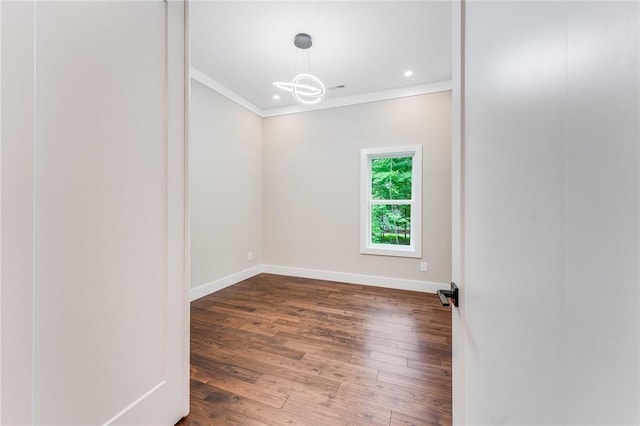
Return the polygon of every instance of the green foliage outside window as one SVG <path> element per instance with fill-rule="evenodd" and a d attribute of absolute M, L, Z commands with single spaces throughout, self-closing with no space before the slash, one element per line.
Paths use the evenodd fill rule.
<path fill-rule="evenodd" d="M 372 198 L 376 200 L 412 200 L 412 157 L 402 157 L 400 158 L 377 158 L 371 160 Z M 371 242 L 379 244 L 410 245 L 411 213 L 411 204 L 374 204 L 372 208 L 371 228 L 372 232 Z"/>

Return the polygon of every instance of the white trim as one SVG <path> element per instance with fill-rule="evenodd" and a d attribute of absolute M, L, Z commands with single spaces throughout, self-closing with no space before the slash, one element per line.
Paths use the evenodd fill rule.
<path fill-rule="evenodd" d="M 191 226 L 191 215 L 190 210 L 191 206 L 190 195 L 190 144 L 189 140 L 190 116 L 191 83 L 190 76 L 190 1 L 184 1 L 184 54 L 183 73 L 184 95 L 184 177 L 184 226 L 183 230 L 184 242 L 183 284 L 184 288 L 183 298 L 184 302 L 184 323 L 183 363 L 186 367 L 186 373 L 183 379 L 183 415 L 188 416 L 190 409 L 190 330 L 191 320 L 190 305 L 191 261 L 191 236 L 190 232 Z"/>
<path fill-rule="evenodd" d="M 37 271 L 38 263 L 38 252 L 37 248 L 38 236 L 38 228 L 37 224 L 38 212 L 38 117 L 38 74 L 37 70 L 38 36 L 38 6 L 36 1 L 33 5 L 33 111 L 33 158 L 32 162 L 33 166 L 33 207 L 32 211 L 33 215 L 32 229 L 33 233 L 32 248 L 32 304 L 31 308 L 32 312 L 32 334 L 31 338 L 32 342 L 31 377 L 31 421 L 35 423 L 36 415 L 36 360 L 37 338 L 37 308 L 38 275 Z"/>
<path fill-rule="evenodd" d="M 275 265 L 262 265 L 262 272 L 272 274 L 324 280 L 329 281 L 371 286 L 403 290 L 415 291 L 435 294 L 437 290 L 450 288 L 449 284 L 424 281 L 385 277 L 330 271 L 291 267 Z"/>
<path fill-rule="evenodd" d="M 1 263 L 2 255 L 2 245 L 0 242 L 0 332 L 2 329 L 2 290 L 2 261 Z M 1 52 L 2 40 L 2 33 L 0 29 L 0 93 L 2 93 L 2 56 Z M 0 153 L 2 153 L 2 103 L 0 98 Z M 0 336 L 0 383 L 2 383 L 2 372 L 3 368 L 2 359 L 2 339 Z M 0 183 L 0 224 L 2 224 L 2 186 Z M 2 387 L 0 384 L 0 421 L 2 418 Z M 0 5 L 0 22 L 2 22 L 2 8 Z M 0 161 L 0 176 L 2 176 L 2 167 Z"/>
<path fill-rule="evenodd" d="M 193 67 L 190 67 L 190 78 L 194 79 L 209 88 L 226 97 L 241 106 L 259 116 L 264 117 L 262 109 L 244 98 L 225 86 Z"/>
<path fill-rule="evenodd" d="M 448 91 L 452 89 L 451 80 L 434 82 L 388 90 L 372 92 L 361 94 L 330 99 L 326 99 L 322 102 L 318 104 L 310 106 L 296 105 L 262 110 L 262 117 L 266 118 L 276 116 L 300 113 L 305 112 L 360 104 L 413 96 Z"/>
<path fill-rule="evenodd" d="M 466 409 L 467 401 L 467 391 L 466 382 L 467 372 L 466 365 L 467 329 L 464 268 L 464 209 L 464 172 L 465 168 L 464 115 L 465 100 L 464 81 L 465 66 L 464 62 L 465 54 L 465 0 L 453 0 L 452 5 L 452 112 L 451 118 L 452 122 L 452 281 L 456 282 L 459 288 L 459 300 L 458 307 L 452 310 L 452 368 L 453 372 L 452 389 L 452 425 L 467 425 Z"/>
<path fill-rule="evenodd" d="M 361 193 L 360 204 L 360 254 L 377 255 L 416 258 L 421 258 L 422 243 L 421 239 L 422 233 L 422 144 L 402 146 L 361 149 L 360 189 Z M 372 200 L 371 175 L 372 160 L 380 158 L 402 157 L 403 156 L 412 156 L 412 200 Z M 375 244 L 371 240 L 371 224 L 372 206 L 377 204 L 407 204 L 411 206 L 410 245 Z"/>
<path fill-rule="evenodd" d="M 261 264 L 197 287 L 190 290 L 189 299 L 193 301 L 255 276 L 263 273 L 321 280 L 386 288 L 436 294 L 437 290 L 450 288 L 449 284 L 434 282 L 366 275 L 360 274 L 302 268 L 277 265 L 271 265 Z"/>
<path fill-rule="evenodd" d="M 322 103 L 311 105 L 295 105 L 273 108 L 263 109 L 207 75 L 196 68 L 191 66 L 189 69 L 190 73 L 190 78 L 204 85 L 210 89 L 222 95 L 246 109 L 263 118 L 320 110 L 400 98 L 448 91 L 452 91 L 452 80 L 446 80 L 392 89 L 330 99 L 324 99 Z"/>
<path fill-rule="evenodd" d="M 124 415 L 133 408 L 167 383 L 167 380 L 163 380 L 126 407 L 117 414 L 105 422 L 103 425 L 104 426 L 110 425 Z"/>
<path fill-rule="evenodd" d="M 262 273 L 263 269 L 263 265 L 258 265 L 253 267 L 227 276 L 191 289 L 189 292 L 189 298 L 190 302 L 203 297 L 220 290 Z"/>

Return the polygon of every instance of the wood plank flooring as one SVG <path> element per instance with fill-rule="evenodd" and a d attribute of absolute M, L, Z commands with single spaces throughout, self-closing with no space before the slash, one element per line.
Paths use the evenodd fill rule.
<path fill-rule="evenodd" d="M 441 308 L 436 295 L 297 278 L 262 274 L 193 302 L 191 308 L 191 412 L 178 425 L 332 425 L 380 425 L 451 425 L 451 314 L 449 308 Z"/>

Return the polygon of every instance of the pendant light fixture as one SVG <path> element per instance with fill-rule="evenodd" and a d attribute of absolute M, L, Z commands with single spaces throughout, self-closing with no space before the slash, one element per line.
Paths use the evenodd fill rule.
<path fill-rule="evenodd" d="M 310 73 L 310 66 L 309 53 L 308 49 L 312 46 L 312 39 L 310 35 L 304 33 L 300 33 L 295 36 L 294 41 L 295 47 L 306 52 L 306 63 L 308 72 L 296 74 L 291 82 L 274 82 L 273 86 L 292 93 L 295 100 L 300 103 L 306 105 L 313 105 L 322 101 L 325 95 L 325 88 L 322 82 L 316 77 Z"/>

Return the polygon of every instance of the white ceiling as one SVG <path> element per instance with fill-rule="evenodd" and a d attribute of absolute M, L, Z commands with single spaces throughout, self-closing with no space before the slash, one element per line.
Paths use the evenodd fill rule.
<path fill-rule="evenodd" d="M 451 80 L 451 1 L 442 1 L 356 1 L 325 2 L 321 1 L 276 2 L 272 1 L 249 2 L 241 1 L 196 1 L 190 3 L 190 33 L 191 66 L 265 111 L 294 104 L 291 94 L 273 87 L 273 81 L 290 81 L 296 73 L 304 72 L 303 63 L 305 52 L 294 47 L 293 38 L 297 33 L 304 32 L 313 36 L 313 45 L 309 50 L 312 73 L 321 79 L 327 88 L 345 84 L 346 89 L 328 89 L 325 100 Z M 413 70 L 413 76 L 408 78 L 403 75 L 406 70 Z M 280 94 L 280 100 L 273 100 L 273 94 Z"/>

